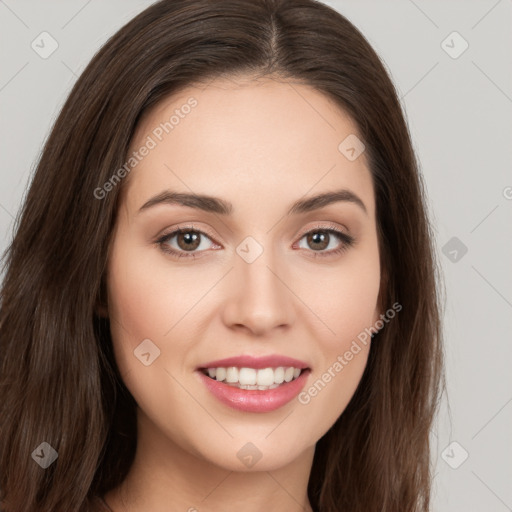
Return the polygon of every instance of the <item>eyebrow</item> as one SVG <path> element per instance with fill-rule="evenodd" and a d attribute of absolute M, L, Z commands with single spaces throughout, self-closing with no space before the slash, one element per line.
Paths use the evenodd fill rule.
<path fill-rule="evenodd" d="M 165 204 L 174 205 L 174 204 L 202 210 L 206 212 L 224 215 L 230 215 L 234 209 L 231 203 L 219 198 L 211 196 L 199 194 L 178 192 L 166 190 L 161 193 L 153 197 L 141 206 L 139 213 L 154 206 Z M 368 213 L 364 203 L 356 194 L 349 190 L 344 189 L 326 192 L 304 199 L 300 199 L 293 204 L 286 215 L 306 213 L 312 211 L 325 207 L 336 202 L 347 202 L 355 204 L 361 208 L 366 214 Z"/>

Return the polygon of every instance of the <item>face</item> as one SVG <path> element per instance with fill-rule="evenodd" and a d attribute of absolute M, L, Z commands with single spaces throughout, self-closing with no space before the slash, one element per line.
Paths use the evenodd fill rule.
<path fill-rule="evenodd" d="M 370 337 L 364 332 L 379 320 L 378 300 L 380 273 L 373 184 L 364 153 L 360 155 L 340 144 L 347 136 L 358 136 L 357 125 L 321 93 L 305 85 L 272 80 L 217 80 L 205 87 L 190 87 L 157 106 L 141 120 L 129 152 L 138 151 L 137 161 L 125 182 L 108 263 L 108 306 L 115 356 L 123 379 L 138 404 L 139 425 L 155 433 L 160 440 L 206 462 L 234 471 L 252 471 L 248 456 L 262 456 L 253 469 L 269 470 L 284 466 L 309 451 L 342 414 L 362 377 L 370 347 Z"/>

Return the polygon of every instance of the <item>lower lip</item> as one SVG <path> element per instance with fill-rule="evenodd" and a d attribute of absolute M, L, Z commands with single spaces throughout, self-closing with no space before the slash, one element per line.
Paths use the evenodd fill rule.
<path fill-rule="evenodd" d="M 204 383 L 211 393 L 219 400 L 226 405 L 239 411 L 261 413 L 273 411 L 283 406 L 295 398 L 303 388 L 311 370 L 307 369 L 302 371 L 298 378 L 290 382 L 281 384 L 279 387 L 267 390 L 246 390 L 237 388 L 211 378 L 200 371 L 197 372 Z"/>

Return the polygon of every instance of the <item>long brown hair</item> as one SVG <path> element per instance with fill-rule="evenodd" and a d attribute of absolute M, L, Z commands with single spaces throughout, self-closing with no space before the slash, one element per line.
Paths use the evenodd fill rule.
<path fill-rule="evenodd" d="M 422 180 L 397 93 L 380 59 L 360 32 L 343 15 L 314 0 L 163 0 L 146 9 L 107 41 L 76 82 L 48 138 L 16 224 L 15 235 L 4 256 L 5 276 L 1 293 L 0 328 L 0 498 L 7 512 L 85 511 L 92 496 L 103 494 L 123 481 L 133 460 L 136 443 L 135 403 L 119 375 L 112 352 L 109 321 L 96 314 L 98 304 L 106 303 L 104 277 L 109 247 L 123 182 L 99 200 L 94 195 L 126 161 L 128 148 L 139 119 L 151 107 L 181 88 L 225 75 L 274 76 L 310 85 L 333 100 L 356 121 L 363 139 L 374 185 L 382 276 L 380 299 L 382 312 L 398 301 L 403 310 L 373 338 L 368 363 L 356 392 L 343 414 L 317 444 L 307 492 L 314 510 L 324 512 L 428 512 L 431 489 L 429 434 L 444 386 L 443 355 L 437 266 Z M 45 441 L 59 453 L 57 461 L 44 470 L 30 456 Z"/>

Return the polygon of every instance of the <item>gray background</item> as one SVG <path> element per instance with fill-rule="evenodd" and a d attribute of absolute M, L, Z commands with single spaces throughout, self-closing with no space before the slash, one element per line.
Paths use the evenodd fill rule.
<path fill-rule="evenodd" d="M 445 328 L 449 402 L 444 398 L 437 426 L 432 433 L 435 477 L 434 511 L 512 511 L 512 382 L 511 373 L 512 289 L 510 220 L 512 216 L 512 117 L 511 22 L 512 0 L 452 1 L 403 0 L 395 1 L 330 1 L 325 2 L 347 16 L 365 35 L 384 60 L 400 92 L 427 187 L 440 260 L 443 267 L 446 290 Z M 75 80 L 95 52 L 108 37 L 151 2 L 139 0 L 64 0 L 56 1 L 0 0 L 0 155 L 0 248 L 3 252 L 11 236 L 16 215 L 45 138 Z M 44 59 L 30 45 L 45 30 L 59 43 L 55 53 Z M 470 46 L 459 55 L 466 43 Z"/>

